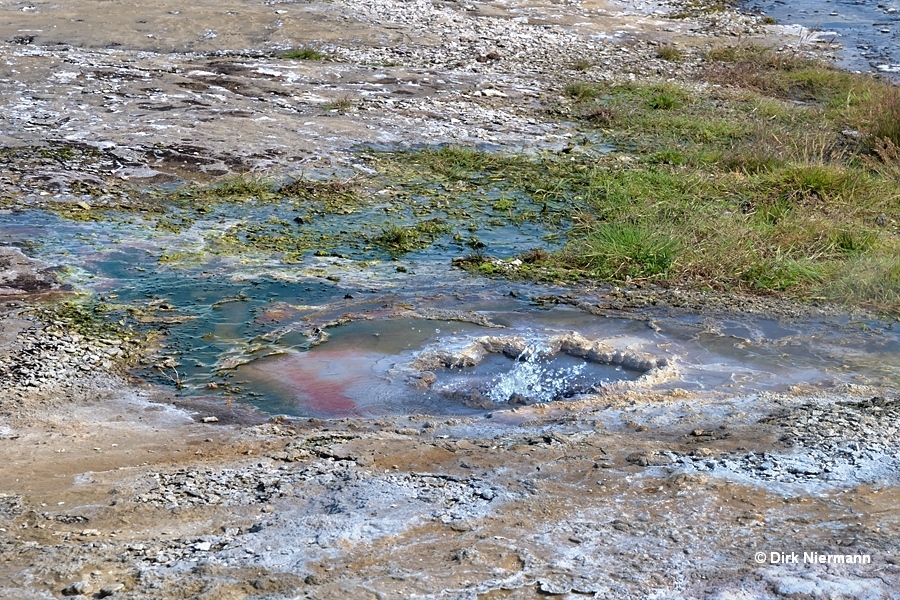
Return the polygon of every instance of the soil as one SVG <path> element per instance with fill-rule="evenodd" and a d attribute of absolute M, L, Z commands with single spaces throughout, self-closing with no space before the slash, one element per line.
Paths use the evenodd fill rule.
<path fill-rule="evenodd" d="M 79 334 L 33 310 L 64 293 L 53 272 L 16 249 L 0 248 L 0 457 L 0 596 L 19 599 L 74 597 L 147 599 L 338 598 L 894 598 L 900 588 L 900 458 L 897 365 L 887 357 L 883 379 L 859 384 L 818 381 L 780 392 L 686 391 L 673 387 L 618 387 L 572 402 L 517 406 L 466 419 L 415 415 L 373 419 L 285 420 L 201 399 L 177 406 L 171 392 L 128 377 L 118 367 L 134 348 L 117 339 Z M 740 36 L 799 43 L 756 16 L 698 10 L 667 2 L 395 2 L 259 2 L 161 2 L 146 4 L 111 1 L 68 4 L 9 2 L 0 6 L 2 113 L 0 117 L 0 199 L 18 211 L 52 202 L 78 204 L 84 185 L 110 196 L 169 181 L 198 181 L 233 172 L 352 174 L 364 170 L 353 151 L 361 145 L 398 147 L 453 142 L 509 149 L 563 148 L 579 133 L 572 124 L 552 120 L 545 106 L 571 78 L 688 77 L 704 47 Z M 835 314 L 833 308 L 652 289 L 577 290 L 543 299 L 601 316 L 611 311 L 636 316 L 649 305 L 712 318 L 744 311 L 785 319 Z M 320 49 L 329 61 L 291 61 L 278 53 L 304 45 Z M 677 43 L 687 55 L 679 64 L 655 58 L 660 42 Z M 584 72 L 572 67 L 579 59 L 591 62 Z"/>

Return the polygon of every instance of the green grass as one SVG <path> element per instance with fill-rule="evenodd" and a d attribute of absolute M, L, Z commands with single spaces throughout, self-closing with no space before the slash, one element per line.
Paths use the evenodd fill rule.
<path fill-rule="evenodd" d="M 900 315 L 900 235 L 900 146 L 892 140 L 900 128 L 900 92 L 872 78 L 842 72 L 807 58 L 748 45 L 710 51 L 702 82 L 681 84 L 649 82 L 607 83 L 571 82 L 564 89 L 565 109 L 619 148 L 609 154 L 577 155 L 507 156 L 451 147 L 394 157 L 415 171 L 419 182 L 444 182 L 445 190 L 522 199 L 548 207 L 532 216 L 539 221 L 552 215 L 564 227 L 565 245 L 561 251 L 537 253 L 514 268 L 492 259 L 487 246 L 457 265 L 494 276 L 563 280 L 588 279 L 623 282 L 648 280 L 664 285 L 782 295 L 798 299 L 825 298 Z M 849 128 L 861 132 L 858 142 L 842 133 Z M 493 199 L 495 207 L 510 208 L 508 201 Z"/>
<path fill-rule="evenodd" d="M 876 93 L 869 96 L 869 100 L 859 108 L 864 123 L 863 128 L 867 136 L 867 140 L 870 148 L 874 149 L 881 145 L 889 143 L 896 147 L 900 147 L 900 88 L 893 86 L 880 90 Z"/>
<path fill-rule="evenodd" d="M 250 175 L 235 175 L 224 179 L 202 190 L 203 195 L 209 198 L 224 199 L 230 200 L 255 198 L 262 199 L 270 198 L 273 193 L 274 183 L 271 179 Z"/>
<path fill-rule="evenodd" d="M 829 299 L 851 305 L 863 306 L 875 311 L 900 317 L 900 257 L 896 254 L 892 256 L 861 256 L 843 264 L 825 290 L 824 295 Z"/>
<path fill-rule="evenodd" d="M 293 60 L 320 61 L 327 59 L 327 55 L 312 47 L 306 46 L 287 51 L 280 54 L 281 58 Z"/>
<path fill-rule="evenodd" d="M 68 330 L 92 339 L 103 338 L 113 338 L 128 341 L 134 336 L 134 332 L 130 326 L 125 326 L 125 320 L 116 321 L 113 317 L 121 316 L 108 305 L 93 298 L 83 297 L 79 299 L 50 304 L 38 304 L 33 308 L 34 312 L 44 319 L 60 324 Z"/>
<path fill-rule="evenodd" d="M 278 187 L 278 195 L 291 201 L 299 207 L 315 210 L 315 212 L 331 214 L 350 214 L 356 211 L 359 206 L 366 202 L 366 198 L 357 182 L 352 180 L 343 181 L 337 180 L 314 180 L 298 179 Z"/>
<path fill-rule="evenodd" d="M 592 276 L 603 279 L 623 280 L 628 279 L 650 279 L 667 275 L 672 267 L 679 243 L 677 238 L 663 231 L 655 231 L 644 225 L 614 222 L 597 224 L 586 227 L 584 232 L 575 236 L 575 240 L 568 247 L 565 256 L 569 262 L 585 269 Z"/>
<path fill-rule="evenodd" d="M 230 202 L 239 202 L 253 200 L 266 200 L 274 198 L 275 182 L 270 179 L 248 174 L 239 174 L 225 177 L 207 185 L 199 185 L 193 184 L 180 187 L 172 191 L 155 197 L 153 201 L 162 202 L 173 201 L 183 203 L 189 203 L 201 209 L 205 204 L 223 201 Z"/>
<path fill-rule="evenodd" d="M 564 95 L 577 101 L 585 101 L 595 99 L 600 93 L 600 89 L 598 86 L 583 82 L 573 82 L 566 85 L 563 89 Z"/>
<path fill-rule="evenodd" d="M 445 146 L 436 148 L 427 148 L 419 151 L 389 155 L 385 154 L 381 166 L 383 172 L 388 175 L 398 176 L 415 181 L 424 181 L 448 184 L 453 184 L 458 190 L 465 182 L 481 182 L 486 180 L 504 182 L 516 180 L 521 169 L 529 165 L 529 161 L 522 157 L 482 152 L 467 147 L 453 146 Z"/>
<path fill-rule="evenodd" d="M 428 247 L 438 238 L 450 232 L 452 228 L 440 219 L 432 219 L 409 226 L 403 226 L 393 223 L 386 225 L 374 239 L 375 244 L 385 249 L 393 256 L 398 256 L 416 250 Z"/>
<path fill-rule="evenodd" d="M 561 281 L 583 279 L 619 282 L 652 281 L 660 285 L 780 295 L 800 299 L 825 298 L 900 316 L 900 91 L 871 77 L 842 72 L 801 55 L 742 44 L 710 50 L 698 81 L 681 82 L 635 81 L 620 83 L 569 82 L 562 91 L 564 98 L 549 113 L 579 120 L 588 140 L 601 137 L 615 147 L 612 152 L 582 152 L 511 155 L 454 146 L 366 155 L 380 173 L 376 195 L 366 195 L 357 182 L 299 180 L 283 184 L 249 175 L 227 178 L 208 186 L 190 186 L 165 195 L 130 198 L 130 209 L 156 221 L 157 229 L 180 231 L 216 206 L 234 205 L 266 215 L 277 204 L 280 215 L 235 224 L 209 243 L 227 253 L 269 252 L 291 262 L 314 250 L 325 253 L 340 246 L 397 256 L 427 247 L 440 239 L 471 255 L 455 264 L 487 275 Z M 541 228 L 558 246 L 531 249 L 514 262 L 494 259 L 485 228 L 527 224 Z M 325 215 L 350 215 L 371 204 L 377 197 L 378 218 L 325 233 L 318 219 Z M 107 211 L 73 211 L 73 218 L 105 218 Z"/>

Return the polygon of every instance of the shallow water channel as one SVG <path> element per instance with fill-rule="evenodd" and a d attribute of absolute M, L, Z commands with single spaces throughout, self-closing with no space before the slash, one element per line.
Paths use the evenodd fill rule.
<path fill-rule="evenodd" d="M 462 252 L 448 239 L 395 259 L 352 248 L 342 257 L 308 255 L 289 265 L 271 256 L 209 254 L 200 251 L 209 241 L 197 233 L 203 224 L 176 235 L 151 229 L 138 221 L 108 220 L 81 222 L 38 211 L 7 214 L 0 225 L 0 243 L 21 246 L 28 254 L 64 268 L 63 277 L 108 307 L 107 317 L 160 335 L 158 356 L 135 373 L 159 384 L 177 387 L 177 394 L 206 402 L 246 403 L 268 414 L 326 418 L 399 414 L 478 414 L 535 402 L 564 401 L 611 386 L 654 389 L 717 390 L 742 393 L 786 389 L 795 384 L 886 383 L 900 381 L 900 331 L 889 324 L 835 317 L 786 322 L 759 316 L 717 318 L 652 310 L 620 314 L 612 309 L 593 314 L 563 304 L 538 302 L 534 298 L 570 291 L 479 277 L 450 267 L 450 258 Z M 541 242 L 541 230 L 525 228 L 507 233 L 505 254 L 511 256 Z M 560 349 L 560 341 L 572 336 L 610 351 Z M 646 357 L 664 370 L 643 366 L 627 357 Z M 176 263 L 163 259 L 177 252 L 187 257 Z"/>
<path fill-rule="evenodd" d="M 813 35 L 825 42 L 835 42 L 842 45 L 838 66 L 851 70 L 880 72 L 896 77 L 900 76 L 900 3 L 895 0 L 775 0 L 750 0 L 743 3 L 746 8 L 760 10 L 785 25 L 796 24 L 809 29 Z"/>

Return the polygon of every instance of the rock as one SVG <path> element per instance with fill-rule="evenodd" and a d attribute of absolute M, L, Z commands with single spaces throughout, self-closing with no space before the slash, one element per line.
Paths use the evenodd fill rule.
<path fill-rule="evenodd" d="M 477 562 L 480 557 L 479 552 L 474 548 L 462 548 L 453 553 L 452 560 L 459 563 L 468 562 Z"/>
<path fill-rule="evenodd" d="M 624 521 L 619 519 L 614 519 L 610 524 L 612 528 L 618 531 L 623 532 L 628 532 L 632 529 L 630 524 Z"/>
<path fill-rule="evenodd" d="M 88 595 L 93 592 L 93 587 L 88 581 L 79 581 L 71 584 L 62 590 L 63 595 L 69 596 Z"/>
<path fill-rule="evenodd" d="M 521 394 L 517 393 L 513 393 L 508 400 L 508 404 L 513 405 L 527 405 L 533 403 L 529 401 L 527 397 Z"/>
<path fill-rule="evenodd" d="M 416 389 L 424 389 L 429 387 L 434 384 L 437 378 L 434 372 L 428 371 L 424 371 L 414 375 L 409 378 L 408 383 L 410 386 Z"/>
<path fill-rule="evenodd" d="M 493 403 L 488 397 L 483 395 L 479 390 L 469 392 L 465 391 L 458 391 L 452 394 L 451 393 L 451 398 L 460 402 L 464 405 L 471 408 L 486 410 L 494 407 Z"/>
<path fill-rule="evenodd" d="M 653 466 L 661 466 L 670 464 L 674 461 L 668 455 L 657 452 L 644 451 L 640 451 L 629 454 L 626 458 L 626 461 L 633 464 L 644 467 Z"/>
<path fill-rule="evenodd" d="M 10 519 L 16 517 L 24 512 L 24 507 L 22 501 L 22 497 L 17 495 L 9 495 L 0 493 L 0 516 L 5 517 Z"/>
<path fill-rule="evenodd" d="M 0 248 L 0 297 L 39 293 L 50 291 L 59 287 L 59 283 L 46 264 L 26 257 L 18 248 L 5 246 Z"/>
<path fill-rule="evenodd" d="M 101 587 L 97 594 L 99 598 L 104 598 L 112 596 L 117 593 L 125 589 L 125 585 L 121 583 L 114 583 Z"/>
<path fill-rule="evenodd" d="M 538 588 L 543 594 L 558 595 L 568 594 L 572 589 L 571 582 L 561 577 L 554 577 L 539 580 L 538 584 Z"/>

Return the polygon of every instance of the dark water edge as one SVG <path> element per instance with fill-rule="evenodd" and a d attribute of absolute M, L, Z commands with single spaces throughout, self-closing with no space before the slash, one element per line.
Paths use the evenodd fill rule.
<path fill-rule="evenodd" d="M 842 48 L 838 53 L 837 66 L 852 71 L 881 73 L 894 79 L 900 79 L 900 0 L 750 0 L 741 3 L 743 10 L 763 13 L 774 18 L 782 25 L 801 25 L 810 30 L 812 35 L 821 40 L 840 44 Z"/>

